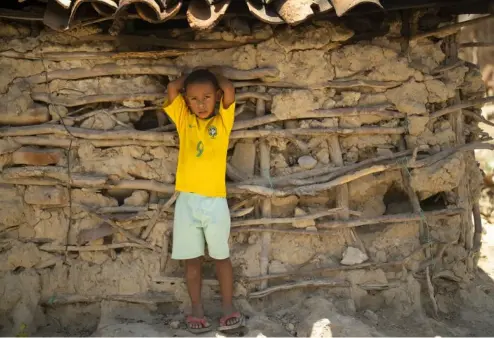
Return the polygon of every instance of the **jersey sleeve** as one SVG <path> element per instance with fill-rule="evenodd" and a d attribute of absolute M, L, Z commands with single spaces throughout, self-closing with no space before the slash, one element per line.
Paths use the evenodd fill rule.
<path fill-rule="evenodd" d="M 170 104 L 166 98 L 163 108 L 164 111 L 169 117 L 176 126 L 179 130 L 185 120 L 188 109 L 185 101 L 182 95 L 180 93 Z"/>
<path fill-rule="evenodd" d="M 227 108 L 223 107 L 223 99 L 221 99 L 220 102 L 220 106 L 219 113 L 222 119 L 224 124 L 228 131 L 231 131 L 233 127 L 235 115 L 235 110 L 236 102 L 234 102 L 228 107 Z"/>

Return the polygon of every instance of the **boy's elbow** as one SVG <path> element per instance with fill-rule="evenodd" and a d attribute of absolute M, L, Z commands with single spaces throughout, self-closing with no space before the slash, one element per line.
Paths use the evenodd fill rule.
<path fill-rule="evenodd" d="M 222 89 L 223 91 L 224 96 L 229 98 L 233 100 L 235 99 L 235 88 L 233 84 L 234 83 L 230 83 L 227 85 Z"/>
<path fill-rule="evenodd" d="M 173 81 L 167 84 L 167 91 L 169 92 L 171 92 L 169 91 L 174 92 L 178 91 L 177 86 Z"/>
<path fill-rule="evenodd" d="M 173 83 L 169 83 L 167 86 L 167 95 L 169 100 L 171 101 L 180 94 L 180 89 L 177 85 Z"/>
<path fill-rule="evenodd" d="M 227 84 L 226 82 L 224 89 L 223 87 L 223 91 L 227 91 L 231 93 L 235 94 L 235 89 L 234 85 L 231 81 L 227 81 Z"/>

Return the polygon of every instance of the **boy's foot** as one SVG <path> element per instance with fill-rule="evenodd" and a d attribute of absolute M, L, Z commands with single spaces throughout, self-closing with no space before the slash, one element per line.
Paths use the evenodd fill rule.
<path fill-rule="evenodd" d="M 211 325 L 207 319 L 204 315 L 204 310 L 203 312 L 202 306 L 197 306 L 192 308 L 192 314 L 186 317 L 186 323 L 189 331 L 194 334 L 207 332 L 211 330 Z"/>
<path fill-rule="evenodd" d="M 245 325 L 245 317 L 239 312 L 232 309 L 227 310 L 229 311 L 224 311 L 224 316 L 220 318 L 220 327 L 217 329 L 220 331 L 225 331 L 232 330 L 236 329 Z"/>

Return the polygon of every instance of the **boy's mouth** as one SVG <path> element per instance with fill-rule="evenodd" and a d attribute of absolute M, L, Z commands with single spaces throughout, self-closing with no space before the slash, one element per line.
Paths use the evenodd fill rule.
<path fill-rule="evenodd" d="M 201 111 L 196 114 L 201 118 L 206 118 L 211 115 L 211 114 L 206 111 Z"/>

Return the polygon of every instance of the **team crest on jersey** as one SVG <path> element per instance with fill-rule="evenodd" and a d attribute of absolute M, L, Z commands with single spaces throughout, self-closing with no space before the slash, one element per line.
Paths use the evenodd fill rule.
<path fill-rule="evenodd" d="M 211 138 L 215 138 L 217 135 L 217 128 L 214 126 L 210 126 L 208 129 L 208 133 Z"/>

